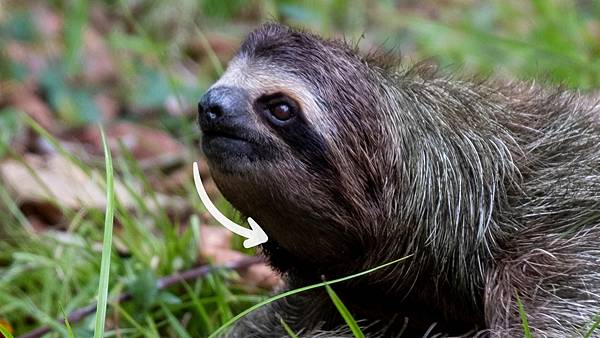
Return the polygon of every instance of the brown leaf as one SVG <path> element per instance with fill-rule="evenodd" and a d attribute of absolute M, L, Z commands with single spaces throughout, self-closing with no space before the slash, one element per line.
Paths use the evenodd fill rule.
<path fill-rule="evenodd" d="M 47 6 L 41 2 L 36 2 L 32 7 L 31 12 L 33 15 L 33 21 L 37 27 L 37 29 L 42 35 L 45 40 L 57 38 L 62 33 L 63 23 L 62 17 L 56 14 L 56 12 L 52 10 Z"/>
<path fill-rule="evenodd" d="M 188 164 L 171 172 L 168 176 L 164 177 L 160 177 L 152 176 L 148 178 L 152 184 L 158 191 L 165 192 L 175 193 L 182 190 L 186 185 L 191 183 L 192 171 L 192 165 Z"/>
<path fill-rule="evenodd" d="M 49 59 L 52 49 L 48 50 L 46 49 L 36 48 L 33 46 L 14 41 L 7 41 L 3 47 L 7 56 L 15 62 L 24 65 L 27 69 L 28 76 L 23 82 L 33 86 L 33 85 L 37 80 L 42 71 L 48 67 Z"/>
<path fill-rule="evenodd" d="M 282 282 L 280 275 L 274 272 L 272 268 L 264 263 L 251 265 L 247 270 L 241 272 L 240 275 L 244 280 L 244 281 L 262 288 L 271 289 L 281 286 Z"/>
<path fill-rule="evenodd" d="M 209 257 L 213 257 L 216 251 L 223 249 L 229 249 L 232 235 L 230 231 L 223 227 L 219 226 L 201 226 L 200 229 L 200 246 L 201 254 Z M 217 260 L 215 261 L 221 263 L 226 262 L 223 260 Z"/>
<path fill-rule="evenodd" d="M 240 40 L 231 36 L 214 32 L 207 32 L 205 33 L 208 45 L 219 59 L 223 61 L 230 59 L 235 51 L 239 46 Z M 207 50 L 201 40 L 196 38 L 197 39 L 190 40 L 186 49 L 186 53 L 193 59 L 199 59 L 207 57 Z"/>
<path fill-rule="evenodd" d="M 27 217 L 30 223 L 35 231 L 40 231 L 45 229 L 49 226 L 57 225 L 62 219 L 62 212 L 57 205 L 47 200 L 45 201 L 41 200 L 35 201 L 27 200 L 22 202 L 20 208 Z"/>
<path fill-rule="evenodd" d="M 171 155 L 176 156 L 182 155 L 185 150 L 184 146 L 178 142 L 168 134 L 160 130 L 142 126 L 131 123 L 122 122 L 111 126 L 108 130 L 108 135 L 114 139 L 121 139 L 132 151 L 136 159 L 142 160 L 146 160 L 158 157 Z"/>
<path fill-rule="evenodd" d="M 101 33 L 106 35 L 110 33 L 111 29 L 113 28 L 111 20 L 106 10 L 106 6 L 102 4 L 95 3 L 91 5 L 90 14 L 90 22 L 92 23 L 93 27 L 97 29 Z"/>
<path fill-rule="evenodd" d="M 17 203 L 33 213 L 37 213 L 46 218 L 52 217 L 50 221 L 57 221 L 52 209 L 47 207 L 48 204 L 76 210 L 87 208 L 104 209 L 106 205 L 106 193 L 102 184 L 104 173 L 94 169 L 89 176 L 79 167 L 69 160 L 57 154 L 43 157 L 29 154 L 24 157 L 24 164 L 16 160 L 8 159 L 0 162 L 0 177 Z M 185 201 L 177 197 L 157 194 L 158 207 L 151 198 L 144 199 L 144 203 L 150 208 L 163 208 L 180 212 L 186 207 Z M 126 209 L 130 209 L 136 206 L 135 199 L 122 183 L 116 178 L 115 183 L 115 195 Z M 142 196 L 140 185 L 134 182 L 130 183 L 132 189 Z"/>
<path fill-rule="evenodd" d="M 54 116 L 47 104 L 43 101 L 29 88 L 25 86 L 20 86 L 13 91 L 10 100 L 10 104 L 16 109 L 25 112 L 44 128 L 49 131 L 54 131 L 56 128 Z"/>
<path fill-rule="evenodd" d="M 102 115 L 104 121 L 110 121 L 115 119 L 119 114 L 119 106 L 116 100 L 110 96 L 103 93 L 101 93 L 94 96 L 94 100 Z"/>
<path fill-rule="evenodd" d="M 185 157 L 185 147 L 166 132 L 159 130 L 127 122 L 116 122 L 106 127 L 109 146 L 114 154 L 119 154 L 119 141 L 125 146 L 140 163 L 141 168 L 169 166 L 182 161 Z M 76 130 L 72 130 L 67 133 L 62 134 L 60 138 L 70 141 L 77 141 L 86 144 L 91 152 L 95 154 L 102 154 L 102 146 L 100 134 L 98 128 L 94 126 L 89 126 Z"/>
<path fill-rule="evenodd" d="M 91 84 L 99 84 L 111 81 L 116 79 L 118 74 L 108 48 L 104 39 L 96 30 L 89 26 L 84 32 L 83 36 L 84 64 L 83 72 L 85 81 Z"/>
<path fill-rule="evenodd" d="M 202 226 L 200 229 L 200 252 L 201 258 L 208 258 L 213 264 L 222 264 L 233 261 L 237 261 L 243 259 L 248 256 L 240 252 L 231 249 L 230 244 L 232 233 L 224 227 L 208 226 Z M 265 288 L 272 288 L 280 283 L 280 278 L 270 267 L 265 264 L 256 264 L 240 272 L 240 276 L 244 281 L 244 283 L 259 286 Z"/>
<path fill-rule="evenodd" d="M 20 204 L 29 203 L 41 204 L 52 201 L 61 206 L 74 209 L 78 209 L 84 206 L 104 209 L 106 202 L 105 193 L 99 184 L 99 172 L 93 178 L 89 178 L 86 173 L 70 161 L 59 155 L 44 157 L 33 155 L 26 155 L 24 159 L 26 165 L 14 160 L 7 160 L 0 163 L 0 175 L 15 198 Z M 116 194 L 124 201 L 125 205 L 133 203 L 126 190 L 121 184 L 117 183 L 115 187 Z M 32 168 L 34 175 L 28 170 L 27 166 Z M 39 178 L 39 183 L 35 175 Z"/>
<path fill-rule="evenodd" d="M 218 55 L 229 53 L 236 50 L 241 42 L 238 39 L 231 36 L 219 33 L 213 32 L 207 34 L 207 39 L 210 45 L 214 52 Z"/>
<path fill-rule="evenodd" d="M 165 177 L 149 177 L 155 188 L 162 192 L 176 193 L 184 189 L 186 185 L 193 184 L 192 180 L 193 174 L 192 168 L 192 163 L 189 163 L 175 170 Z M 199 165 L 199 171 L 205 188 L 208 194 L 211 198 L 216 198 L 221 197 L 217 187 L 211 179 L 206 160 L 202 159 L 197 161 Z"/>
<path fill-rule="evenodd" d="M 41 233 L 47 230 L 50 225 L 50 224 L 43 220 L 42 219 L 39 215 L 31 214 L 33 215 L 27 215 L 27 219 L 30 225 L 31 225 L 31 229 L 36 233 Z"/>
<path fill-rule="evenodd" d="M 175 95 L 171 94 L 166 99 L 164 105 L 165 108 L 168 113 L 174 116 L 185 116 L 190 110 L 190 109 L 189 105 L 185 106 L 185 102 L 181 102 L 179 98 Z"/>

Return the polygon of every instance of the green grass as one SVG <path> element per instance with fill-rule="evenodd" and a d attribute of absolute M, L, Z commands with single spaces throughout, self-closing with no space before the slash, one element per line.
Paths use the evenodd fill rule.
<path fill-rule="evenodd" d="M 104 336 L 108 296 L 110 268 L 111 262 L 112 236 L 115 204 L 114 195 L 114 185 L 113 168 L 111 152 L 108 146 L 104 130 L 100 127 L 103 148 L 104 150 L 106 173 L 106 206 L 104 228 L 104 235 L 103 240 L 100 273 L 100 281 L 98 289 L 98 300 L 95 323 L 94 338 L 99 338 Z"/>
<path fill-rule="evenodd" d="M 283 318 L 280 318 L 280 322 L 284 328 L 285 331 L 287 335 L 291 338 L 298 338 L 297 334 L 294 332 L 284 320 Z"/>
<path fill-rule="evenodd" d="M 370 269 L 351 275 L 325 282 L 318 283 L 302 287 L 284 292 L 271 297 L 252 306 L 233 317 L 218 329 L 211 334 L 208 338 L 213 338 L 217 336 L 237 321 L 245 316 L 261 307 L 278 300 L 287 297 L 318 288 L 350 280 L 359 277 L 400 262 L 411 257 L 410 255 L 393 261 L 388 262 Z M 348 314 L 346 309 L 345 311 L 339 311 L 343 316 Z"/>
<path fill-rule="evenodd" d="M 327 292 L 335 306 L 341 315 L 353 334 L 355 338 L 366 338 L 360 327 L 350 312 L 329 284 L 324 284 Z"/>
<path fill-rule="evenodd" d="M 40 234 L 30 233 L 18 224 L 24 222 L 14 201 L 5 199 L 8 209 L 0 209 L 0 216 L 12 222 L 6 230 L 9 240 L 0 242 L 0 262 L 9 263 L 0 268 L 0 312 L 20 334 L 33 327 L 42 324 L 50 325 L 59 336 L 68 336 L 71 329 L 56 323 L 53 318 L 89 304 L 97 295 L 100 278 L 104 284 L 100 299 L 107 299 L 106 290 L 112 295 L 119 290 L 136 290 L 133 301 L 119 305 L 119 313 L 122 318 L 120 330 L 131 330 L 140 334 L 161 337 L 165 335 L 181 336 L 182 326 L 172 318 L 180 318 L 187 313 L 204 313 L 203 320 L 194 321 L 183 330 L 192 336 L 206 336 L 240 309 L 261 299 L 260 293 L 253 298 L 236 285 L 227 281 L 231 272 L 216 272 L 187 286 L 187 290 L 170 289 L 163 291 L 156 290 L 154 282 L 157 277 L 190 267 L 196 263 L 198 222 L 191 220 L 192 226 L 183 230 L 166 216 L 165 210 L 148 206 L 155 191 L 136 188 L 143 179 L 136 162 L 131 157 L 118 159 L 119 182 L 128 187 L 137 202 L 132 209 L 125 209 L 118 196 L 106 207 L 113 208 L 120 225 L 114 239 L 129 249 L 129 257 L 112 253 L 111 269 L 101 272 L 100 253 L 106 258 L 110 240 L 103 238 L 103 228 L 110 235 L 110 228 L 104 222 L 109 220 L 111 211 L 83 210 L 70 216 L 71 223 L 68 227 L 67 237 L 56 231 Z M 98 171 L 71 155 L 66 158 L 72 165 L 81 167 L 91 180 L 99 179 Z M 72 330 L 77 337 L 91 335 L 93 327 L 92 317 L 73 326 Z M 59 153 L 69 154 L 54 137 L 44 131 L 35 122 L 25 119 L 49 143 L 55 145 Z M 107 314 L 97 313 L 99 319 L 115 316 L 114 305 L 109 302 Z M 190 189 L 188 196 L 189 201 L 197 202 L 195 191 Z M 107 180 L 97 180 L 105 189 L 113 178 Z M 198 201 L 194 206 L 199 214 L 204 210 Z M 113 169 L 108 162 L 106 168 L 112 173 Z M 147 182 L 141 186 L 152 189 Z M 110 288 L 104 289 L 110 279 Z M 0 184 L 0 193 L 5 190 Z"/>
<path fill-rule="evenodd" d="M 529 326 L 529 324 L 526 311 L 525 310 L 524 306 L 518 294 L 519 293 L 515 293 L 517 303 L 521 320 L 521 324 L 522 324 L 524 336 L 527 338 L 531 338 L 532 337 L 531 330 Z"/>
<path fill-rule="evenodd" d="M 0 335 L 1 333 L 4 337 L 5 338 L 13 338 L 13 335 L 9 332 L 7 328 L 6 328 L 2 325 L 0 325 Z"/>
<path fill-rule="evenodd" d="M 590 327 L 583 336 L 585 338 L 590 338 L 595 331 L 600 325 L 600 315 L 597 315 L 595 319 Z"/>
<path fill-rule="evenodd" d="M 68 319 L 66 314 L 63 311 L 63 318 L 65 318 L 65 325 L 67 330 L 68 336 L 70 338 L 75 338 L 75 335 Z"/>

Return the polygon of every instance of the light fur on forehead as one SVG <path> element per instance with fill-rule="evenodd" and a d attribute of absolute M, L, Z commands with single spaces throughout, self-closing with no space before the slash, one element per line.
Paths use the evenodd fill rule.
<path fill-rule="evenodd" d="M 324 112 L 324 108 L 317 99 L 318 90 L 277 65 L 259 60 L 254 60 L 242 54 L 233 59 L 229 64 L 226 71 L 222 76 L 211 88 L 222 86 L 238 87 L 244 89 L 248 94 L 252 102 L 262 96 L 277 93 L 283 93 L 297 101 L 300 105 L 306 119 L 313 129 L 327 139 L 329 135 L 335 135 L 335 125 L 328 116 Z M 257 116 L 253 117 L 258 120 Z"/>

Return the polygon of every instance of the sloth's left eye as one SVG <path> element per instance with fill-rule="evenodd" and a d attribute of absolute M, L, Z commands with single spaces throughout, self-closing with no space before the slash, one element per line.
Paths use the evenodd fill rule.
<path fill-rule="evenodd" d="M 292 109 L 288 104 L 284 103 L 278 103 L 268 108 L 271 115 L 279 120 L 284 121 L 288 120 L 293 116 Z"/>
<path fill-rule="evenodd" d="M 263 96 L 258 99 L 255 104 L 257 111 L 261 113 L 267 120 L 270 123 L 277 126 L 284 126 L 293 122 L 296 118 L 299 112 L 298 104 L 293 99 L 286 95 L 281 93 L 274 94 Z"/>

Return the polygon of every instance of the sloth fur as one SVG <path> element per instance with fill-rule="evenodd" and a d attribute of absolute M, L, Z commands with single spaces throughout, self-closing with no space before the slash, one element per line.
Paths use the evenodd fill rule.
<path fill-rule="evenodd" d="M 203 146 L 214 180 L 226 198 L 243 214 L 253 217 L 270 237 L 261 248 L 275 269 L 281 273 L 289 289 L 356 273 L 410 255 L 405 261 L 332 287 L 369 337 L 458 336 L 509 337 L 523 336 L 517 296 L 523 304 L 533 337 L 569 337 L 585 334 L 600 313 L 600 107 L 591 99 L 579 93 L 527 84 L 465 81 L 444 76 L 424 65 L 408 66 L 362 55 L 342 41 L 324 39 L 310 33 L 271 23 L 263 25 L 248 36 L 221 79 L 206 93 L 199 105 L 199 123 L 204 133 Z M 226 337 L 287 337 L 281 319 L 302 337 L 352 337 L 325 290 L 318 289 L 271 303 L 236 324 Z M 293 117 L 283 122 L 272 118 L 263 102 L 274 95 L 293 109 Z"/>

